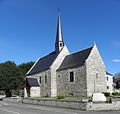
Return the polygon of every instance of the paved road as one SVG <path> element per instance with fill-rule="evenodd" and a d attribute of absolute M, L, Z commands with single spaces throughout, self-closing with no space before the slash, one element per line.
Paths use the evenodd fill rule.
<path fill-rule="evenodd" d="M 0 101 L 0 114 L 120 114 L 120 111 L 109 111 L 95 112 L 91 111 L 93 112 L 90 111 L 88 112 L 86 111 L 74 110 L 68 109 L 58 108 L 54 108 L 42 106 L 31 105 L 27 104 L 19 104 L 7 103 Z"/>

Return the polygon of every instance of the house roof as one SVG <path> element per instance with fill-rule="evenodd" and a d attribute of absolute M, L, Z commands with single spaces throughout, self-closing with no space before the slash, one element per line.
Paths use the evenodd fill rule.
<path fill-rule="evenodd" d="M 38 60 L 33 66 L 27 74 L 28 75 L 34 74 L 45 70 L 49 69 L 52 64 L 56 58 L 59 53 L 56 53 L 55 51 L 51 53 L 46 56 L 43 57 L 39 59 Z"/>
<path fill-rule="evenodd" d="M 39 84 L 36 78 L 26 78 L 26 80 L 29 86 L 32 87 L 32 86 L 37 87 L 39 86 Z"/>
<path fill-rule="evenodd" d="M 93 47 L 94 46 L 87 48 L 83 50 L 79 51 L 78 52 L 67 55 L 58 69 L 59 70 L 67 69 L 70 68 L 79 66 L 83 66 L 85 62 L 85 61 L 88 57 Z"/>
<path fill-rule="evenodd" d="M 114 76 L 113 75 L 107 72 L 105 73 L 108 75 Z"/>

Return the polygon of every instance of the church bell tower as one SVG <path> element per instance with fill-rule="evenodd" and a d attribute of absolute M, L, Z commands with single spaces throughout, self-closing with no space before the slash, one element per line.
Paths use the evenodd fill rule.
<path fill-rule="evenodd" d="M 60 12 L 58 16 L 57 30 L 56 36 L 55 49 L 56 52 L 60 52 L 61 50 L 64 46 L 63 38 L 62 31 L 61 23 L 60 18 Z"/>

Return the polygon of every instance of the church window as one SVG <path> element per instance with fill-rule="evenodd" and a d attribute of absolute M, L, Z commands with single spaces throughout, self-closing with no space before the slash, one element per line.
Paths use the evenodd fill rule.
<path fill-rule="evenodd" d="M 107 89 L 109 89 L 109 86 L 107 86 Z"/>
<path fill-rule="evenodd" d="M 39 83 L 41 83 L 41 75 L 39 78 Z"/>
<path fill-rule="evenodd" d="M 70 72 L 70 82 L 74 82 L 74 72 Z"/>
<path fill-rule="evenodd" d="M 60 75 L 58 75 L 58 78 L 60 78 Z"/>
<path fill-rule="evenodd" d="M 107 76 L 107 82 L 109 80 Z"/>
<path fill-rule="evenodd" d="M 62 43 L 60 43 L 60 47 L 62 47 Z"/>
<path fill-rule="evenodd" d="M 98 79 L 98 73 L 96 73 L 96 79 Z"/>
<path fill-rule="evenodd" d="M 47 75 L 45 73 L 45 83 L 47 83 Z"/>

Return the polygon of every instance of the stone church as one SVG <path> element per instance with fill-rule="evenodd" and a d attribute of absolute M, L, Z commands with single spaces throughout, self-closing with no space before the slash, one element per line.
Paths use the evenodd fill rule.
<path fill-rule="evenodd" d="M 67 47 L 64 43 L 61 26 L 60 15 L 58 17 L 57 29 L 55 47 L 55 51 L 54 51 L 43 57 L 38 59 L 29 71 L 27 72 L 25 80 L 24 93 L 24 97 L 54 97 L 60 94 L 63 94 L 67 96 L 72 96 L 76 97 L 85 96 L 91 96 L 95 92 L 103 92 L 107 91 L 106 84 L 106 70 L 105 65 L 103 61 L 95 43 L 91 46 L 77 52 L 73 53 L 69 52 Z"/>

